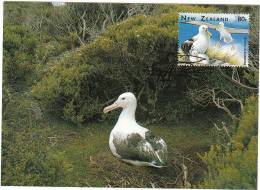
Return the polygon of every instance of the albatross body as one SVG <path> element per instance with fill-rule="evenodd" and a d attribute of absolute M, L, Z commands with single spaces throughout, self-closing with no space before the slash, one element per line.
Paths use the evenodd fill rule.
<path fill-rule="evenodd" d="M 182 47 L 181 47 L 184 52 L 184 53 L 192 55 L 192 51 L 197 51 L 195 52 L 203 54 L 206 53 L 207 49 L 208 49 L 211 35 L 211 33 L 209 33 L 208 28 L 206 25 L 202 25 L 199 27 L 199 31 L 198 34 L 194 36 L 190 39 L 185 41 L 182 45 Z"/>
<path fill-rule="evenodd" d="M 216 29 L 218 31 L 219 31 L 220 36 L 220 40 L 222 40 L 226 43 L 229 43 L 233 41 L 233 39 L 230 32 L 224 27 L 224 23 L 222 22 L 220 22 Z"/>
<path fill-rule="evenodd" d="M 141 126 L 136 122 L 135 117 L 135 111 L 137 106 L 137 102 L 134 94 L 130 92 L 127 92 L 120 95 L 116 101 L 111 105 L 105 108 L 104 109 L 104 114 L 117 108 L 123 108 L 121 113 L 116 124 L 110 133 L 109 144 L 110 149 L 113 155 L 119 159 L 128 163 L 139 166 L 150 166 L 160 168 L 166 166 L 167 156 L 167 146 L 163 139 L 156 137 L 147 129 Z"/>

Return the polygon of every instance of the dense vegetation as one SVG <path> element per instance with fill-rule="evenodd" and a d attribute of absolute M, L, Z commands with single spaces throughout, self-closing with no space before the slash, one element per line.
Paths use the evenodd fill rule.
<path fill-rule="evenodd" d="M 138 15 L 110 27 L 96 39 L 65 55 L 51 64 L 49 71 L 40 82 L 33 87 L 33 93 L 38 99 L 42 100 L 43 104 L 50 109 L 63 114 L 64 118 L 73 122 L 78 123 L 92 121 L 100 118 L 102 105 L 110 99 L 125 91 L 132 91 L 137 93 L 139 99 L 142 103 L 140 111 L 149 115 L 154 114 L 159 118 L 166 114 L 157 109 L 162 102 L 158 100 L 160 95 L 165 93 L 164 89 L 176 86 L 179 82 L 173 83 L 165 82 L 166 77 L 172 77 L 172 73 L 167 74 L 168 70 L 174 69 L 168 67 L 175 67 L 176 60 L 177 26 L 177 19 L 178 15 L 176 11 L 175 13 L 162 14 L 159 18 L 157 15 L 153 16 Z M 171 112 L 170 108 L 175 106 L 170 105 L 164 105 L 169 107 L 167 111 Z M 197 8 L 196 11 L 203 11 L 203 8 Z M 168 102 L 174 102 L 172 98 Z M 158 75 L 159 71 L 163 76 Z M 177 109 L 173 111 L 177 112 Z"/>
<path fill-rule="evenodd" d="M 4 46 L 3 105 L 2 185 L 40 185 L 73 186 L 165 187 L 183 187 L 198 186 L 204 188 L 256 188 L 257 119 L 258 59 L 254 58 L 258 56 L 258 9 L 253 7 L 195 6 L 171 5 L 97 4 L 70 3 L 65 6 L 54 7 L 51 3 L 17 3 L 7 2 L 4 6 Z M 248 12 L 252 20 L 250 38 L 250 67 L 246 69 L 228 68 L 176 68 L 177 51 L 178 11 L 201 12 Z M 102 115 L 102 108 L 124 91 L 132 91 L 137 95 L 138 101 L 137 118 L 145 125 L 152 124 L 152 129 L 165 138 L 171 155 L 169 168 L 159 172 L 162 178 L 158 179 L 158 171 L 134 168 L 122 163 L 116 164 L 107 147 L 107 140 L 110 128 L 116 120 L 117 112 L 106 116 Z M 158 123 L 163 123 L 166 127 L 159 130 Z M 188 178 L 183 178 L 186 167 L 188 171 Z M 123 176 L 119 183 L 114 176 Z M 183 141 L 184 138 L 188 138 L 190 142 Z M 131 175 L 139 172 L 140 176 Z"/>
<path fill-rule="evenodd" d="M 212 145 L 210 151 L 202 156 L 203 161 L 205 162 L 208 168 L 208 174 L 205 180 L 200 187 L 211 188 L 223 188 L 221 187 L 231 188 L 252 189 L 256 187 L 257 182 L 256 178 L 257 174 L 256 170 L 257 166 L 257 130 L 258 124 L 257 119 L 258 115 L 257 108 L 257 97 L 254 96 L 247 98 L 245 107 L 240 119 L 238 126 L 234 127 L 232 137 L 230 136 L 229 131 L 226 130 L 226 126 L 223 126 L 223 131 L 221 135 L 228 136 L 228 140 L 223 144 Z"/>

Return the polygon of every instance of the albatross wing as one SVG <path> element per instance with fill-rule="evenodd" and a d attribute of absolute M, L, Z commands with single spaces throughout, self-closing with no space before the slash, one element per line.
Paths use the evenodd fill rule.
<path fill-rule="evenodd" d="M 192 38 L 190 39 L 185 41 L 181 46 L 181 48 L 185 54 L 189 54 L 190 51 L 194 42 L 194 39 Z"/>
<path fill-rule="evenodd" d="M 114 136 L 113 141 L 113 143 L 116 149 L 117 154 L 119 154 L 122 160 L 129 163 L 136 165 L 144 166 L 163 167 L 166 165 L 167 159 L 167 147 L 164 141 L 161 138 L 153 136 L 149 130 L 145 134 L 145 138 L 143 138 L 140 134 L 136 133 L 129 134 L 124 140 L 120 139 L 119 139 Z"/>

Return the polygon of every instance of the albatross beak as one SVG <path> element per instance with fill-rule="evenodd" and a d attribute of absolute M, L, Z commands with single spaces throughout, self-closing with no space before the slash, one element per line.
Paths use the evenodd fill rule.
<path fill-rule="evenodd" d="M 207 32 L 209 37 L 213 36 L 212 35 L 208 30 Z"/>
<path fill-rule="evenodd" d="M 105 113 L 107 113 L 117 108 L 119 108 L 119 105 L 117 103 L 113 103 L 113 104 L 104 108 L 103 111 Z"/>

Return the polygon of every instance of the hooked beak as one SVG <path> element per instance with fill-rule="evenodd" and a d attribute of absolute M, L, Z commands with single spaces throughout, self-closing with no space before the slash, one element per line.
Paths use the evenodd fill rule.
<path fill-rule="evenodd" d="M 120 107 L 117 103 L 113 103 L 113 104 L 104 108 L 103 111 L 105 113 L 107 113 L 111 111 Z"/>

